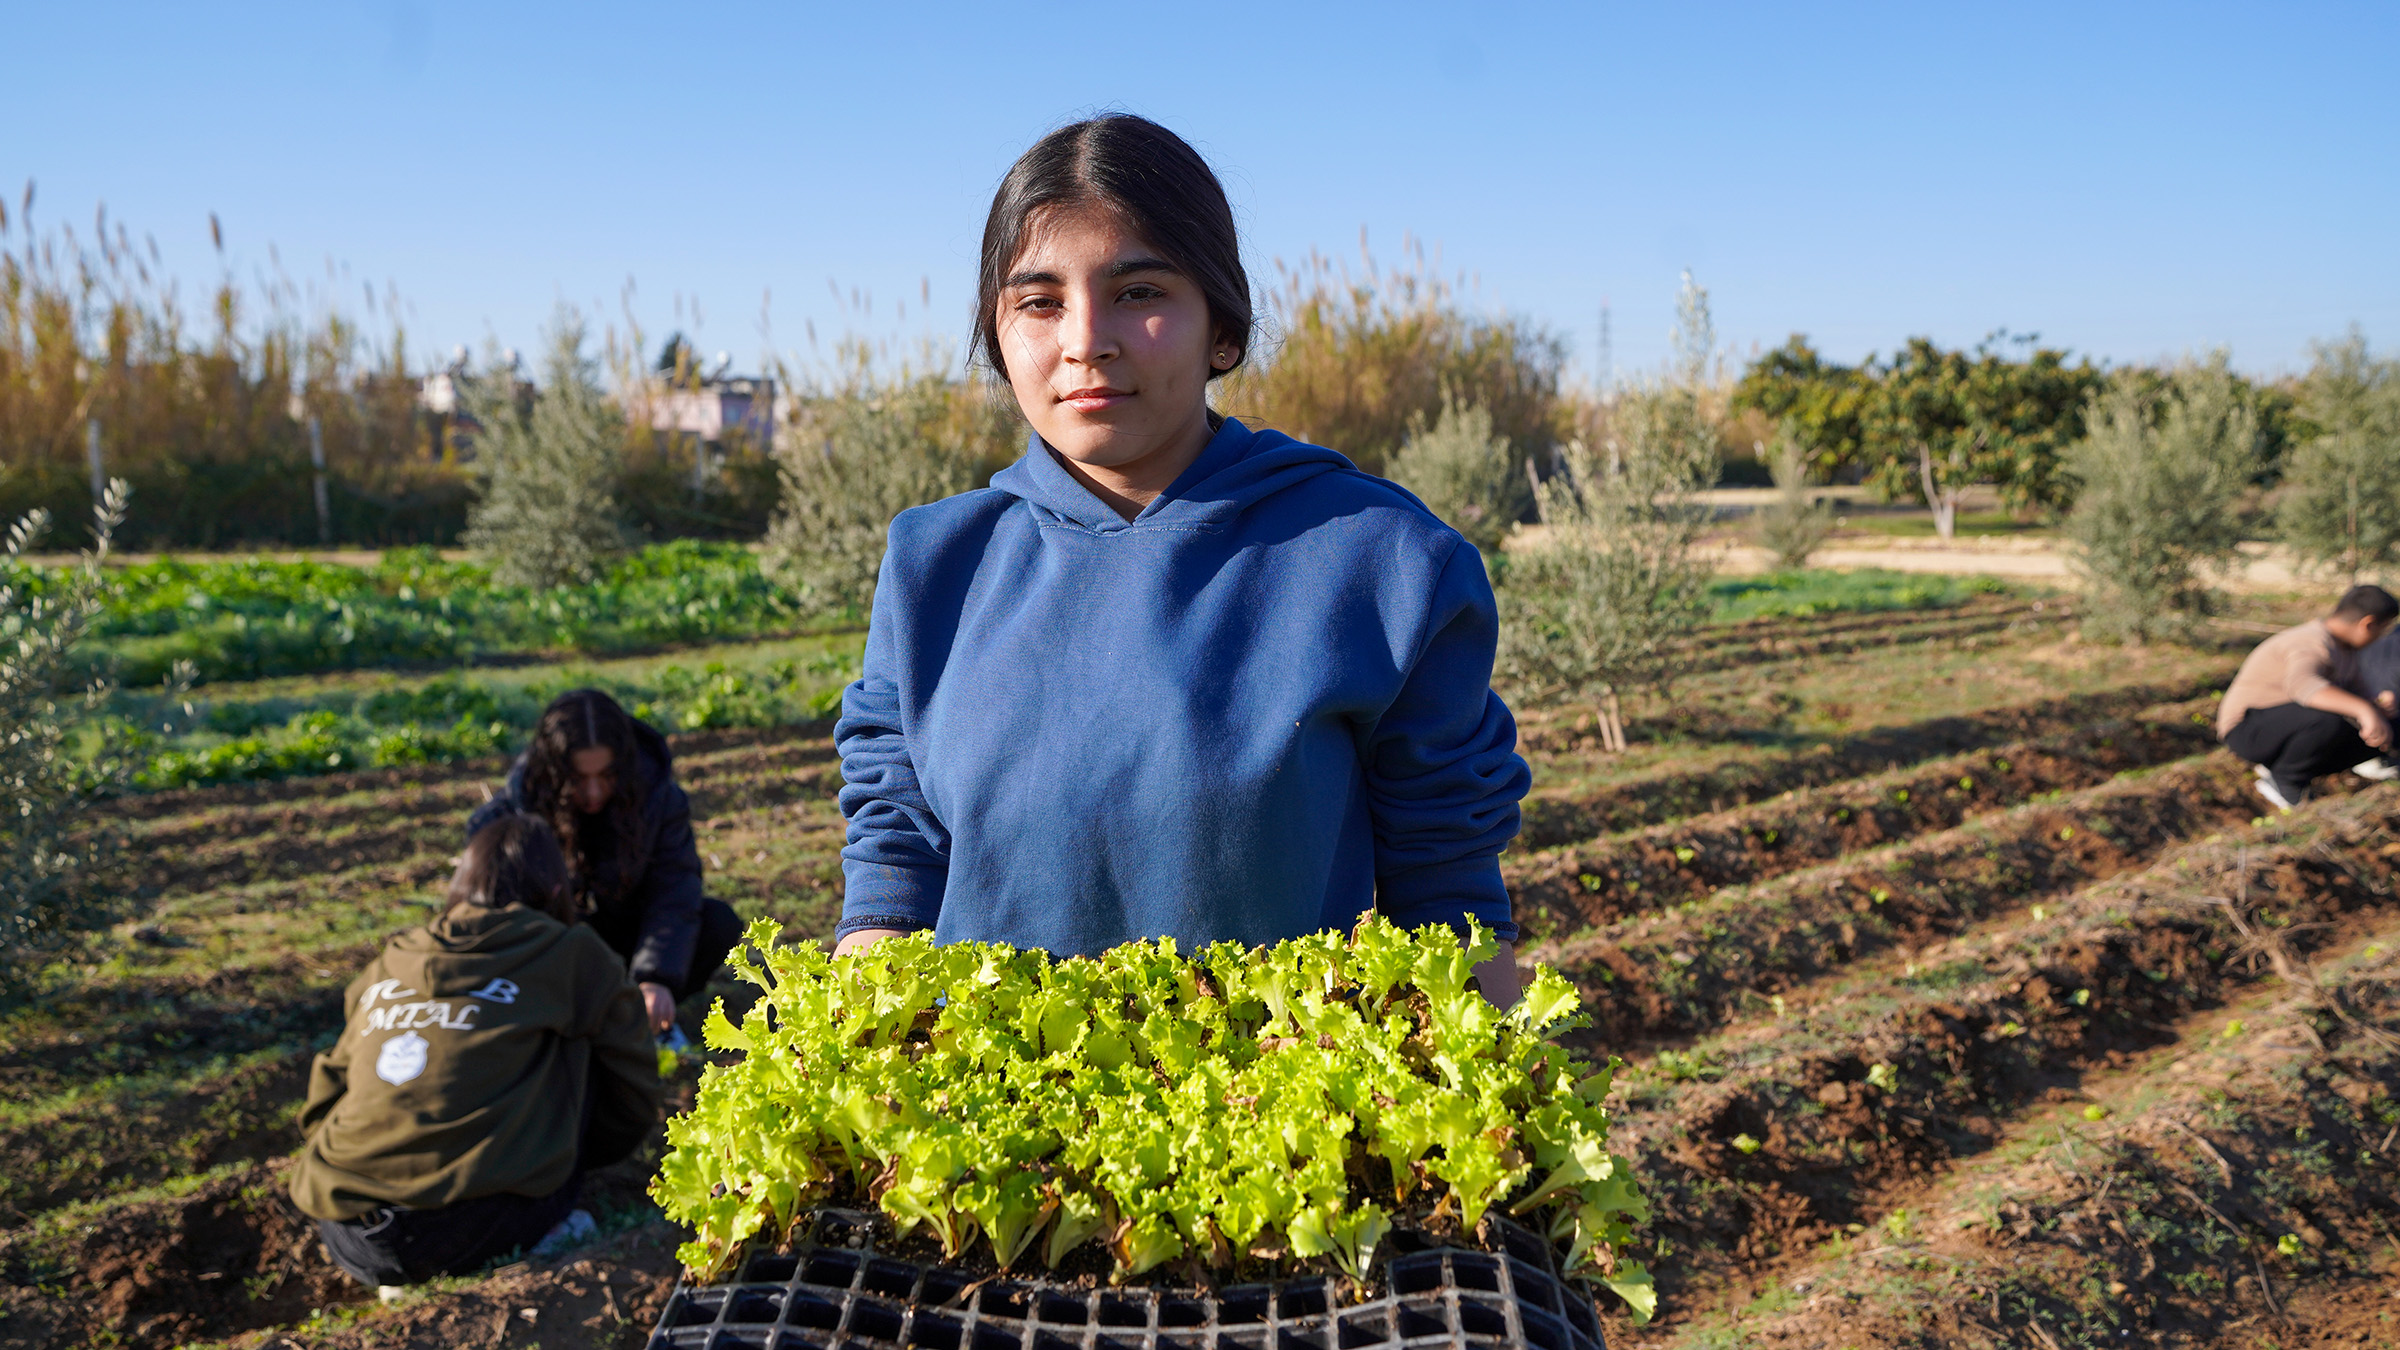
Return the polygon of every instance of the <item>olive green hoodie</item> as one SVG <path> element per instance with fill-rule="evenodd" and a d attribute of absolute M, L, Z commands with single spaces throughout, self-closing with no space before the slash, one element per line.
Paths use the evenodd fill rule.
<path fill-rule="evenodd" d="M 630 1153 L 657 1123 L 662 1090 L 642 999 L 620 959 L 588 925 L 566 926 L 539 910 L 463 905 L 399 936 L 347 988 L 345 1026 L 335 1047 L 316 1057 L 300 1125 L 307 1138 L 289 1184 L 299 1209 L 321 1219 L 351 1219 L 385 1205 L 428 1210 L 498 1193 L 546 1196 L 565 1184 L 576 1167 L 588 1088 L 591 1111 L 584 1166 L 599 1166 Z"/>

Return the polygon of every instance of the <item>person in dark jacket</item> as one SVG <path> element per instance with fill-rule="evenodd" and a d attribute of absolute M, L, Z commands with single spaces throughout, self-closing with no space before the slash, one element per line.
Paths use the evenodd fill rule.
<path fill-rule="evenodd" d="M 471 1272 L 510 1251 L 589 1234 L 595 1225 L 574 1205 L 582 1173 L 629 1156 L 658 1124 L 662 1090 L 646 1012 L 620 961 L 592 929 L 576 923 L 565 860 L 545 822 L 513 812 L 486 823 L 468 843 L 439 916 L 394 938 L 346 990 L 344 1027 L 334 1047 L 316 1057 L 300 1124 L 306 1139 L 288 1184 L 297 1207 L 313 1217 L 335 1263 L 366 1284 L 389 1287 Z"/>
<path fill-rule="evenodd" d="M 549 705 L 538 722 L 528 748 L 512 768 L 503 791 L 468 820 L 469 835 L 500 814 L 522 811 L 547 821 L 564 847 L 583 918 L 626 962 L 642 993 L 653 1030 L 663 1034 L 673 1028 L 676 1004 L 703 988 L 740 936 L 744 925 L 729 905 L 703 895 L 702 871 L 685 791 L 675 782 L 671 753 L 663 736 L 598 689 L 579 689 L 562 694 Z"/>

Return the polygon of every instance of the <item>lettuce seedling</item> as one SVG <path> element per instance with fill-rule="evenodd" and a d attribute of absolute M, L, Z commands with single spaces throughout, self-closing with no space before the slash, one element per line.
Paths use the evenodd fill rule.
<path fill-rule="evenodd" d="M 1489 931 L 1472 922 L 1466 940 L 1439 924 L 1408 933 L 1370 915 L 1349 935 L 1321 933 L 1255 952 L 1222 942 L 1184 958 L 1170 940 L 1128 944 L 1091 959 L 897 936 L 843 958 L 781 942 L 771 920 L 753 925 L 730 965 L 763 993 L 736 1024 L 719 1004 L 703 1026 L 708 1047 L 740 1058 L 706 1068 L 694 1107 L 669 1123 L 670 1150 L 650 1191 L 670 1217 L 694 1229 L 678 1255 L 701 1281 L 722 1277 L 753 1238 L 784 1239 L 809 1208 L 836 1202 L 878 1206 L 901 1232 L 925 1232 L 953 1259 L 981 1241 L 1001 1268 L 1060 1264 L 1098 1243 L 1119 1282 L 1187 1256 L 1223 1271 L 1244 1261 L 1326 1261 L 1361 1282 L 1396 1224 L 1477 1226 L 1494 1205 L 1528 1217 L 1563 1245 L 1567 1271 L 1597 1277 L 1646 1321 L 1653 1304 L 1647 1272 L 1618 1255 L 1647 1208 L 1623 1161 L 1606 1151 L 1614 1063 L 1593 1073 L 1548 1037 L 1581 1024 L 1574 987 L 1551 970 L 1534 970 L 1518 1005 L 1502 1013 L 1469 986 L 1474 967 L 1498 951 Z"/>

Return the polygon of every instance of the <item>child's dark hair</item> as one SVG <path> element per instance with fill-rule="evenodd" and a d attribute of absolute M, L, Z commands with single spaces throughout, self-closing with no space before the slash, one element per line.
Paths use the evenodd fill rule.
<path fill-rule="evenodd" d="M 513 811 L 486 824 L 470 840 L 451 881 L 443 914 L 464 906 L 501 909 L 518 906 L 538 910 L 570 925 L 579 918 L 565 857 L 549 824 L 532 815 Z"/>
<path fill-rule="evenodd" d="M 2400 601 L 2380 586 L 2369 584 L 2353 585 L 2342 594 L 2331 616 L 2337 619 L 2367 618 L 2387 622 L 2400 617 Z"/>
<path fill-rule="evenodd" d="M 1200 288 L 1212 321 L 1215 340 L 1234 348 L 1232 364 L 1208 372 L 1211 379 L 1241 364 L 1250 346 L 1254 317 L 1248 279 L 1241 261 L 1234 218 L 1220 181 L 1199 154 L 1173 132 L 1137 115 L 1117 114 L 1071 123 L 1043 137 L 1012 166 L 995 194 L 983 234 L 973 350 L 995 373 L 1007 375 L 998 340 L 997 298 L 1041 213 L 1049 208 L 1091 204 L 1112 210 L 1164 260 Z"/>
<path fill-rule="evenodd" d="M 586 893 L 595 905 L 614 896 L 601 890 L 620 891 L 640 880 L 646 859 L 639 807 L 647 792 L 632 716 L 608 694 L 586 687 L 561 694 L 541 714 L 526 753 L 520 798 L 522 808 L 549 822 L 579 891 Z M 607 828 L 587 831 L 580 826 L 568 789 L 575 775 L 572 760 L 577 751 L 603 746 L 612 751 L 615 788 L 598 821 Z M 614 867 L 602 867 L 601 860 L 586 855 L 587 847 L 609 847 Z"/>

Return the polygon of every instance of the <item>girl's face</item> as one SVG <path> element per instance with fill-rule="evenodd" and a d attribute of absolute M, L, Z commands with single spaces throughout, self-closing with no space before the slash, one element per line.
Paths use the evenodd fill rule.
<path fill-rule="evenodd" d="M 1075 464 L 1117 477 L 1144 478 L 1143 468 L 1195 454 L 1209 439 L 1205 391 L 1209 371 L 1231 367 L 1236 352 L 1217 341 L 1205 299 L 1197 286 L 1167 264 L 1113 212 L 1100 206 L 1057 207 L 1036 218 L 1029 242 L 998 293 L 996 321 L 1002 357 L 1015 396 L 1029 423 L 1049 446 Z M 1148 484 L 1152 494 L 1169 485 Z"/>
<path fill-rule="evenodd" d="M 600 745 L 572 752 L 570 759 L 573 774 L 567 788 L 573 807 L 581 814 L 594 815 L 604 810 L 616 790 L 616 774 L 613 749 Z"/>

